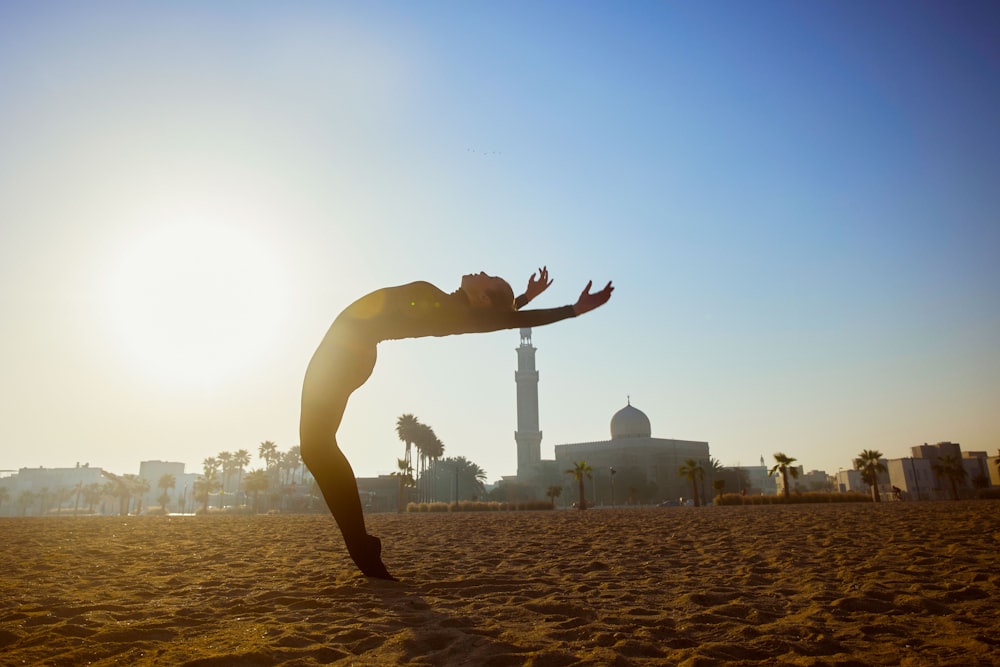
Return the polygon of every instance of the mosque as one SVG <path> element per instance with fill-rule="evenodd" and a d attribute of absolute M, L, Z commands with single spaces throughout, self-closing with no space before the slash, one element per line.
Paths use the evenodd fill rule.
<path fill-rule="evenodd" d="M 554 445 L 555 461 L 542 460 L 540 454 L 541 432 L 539 426 L 538 384 L 539 376 L 535 366 L 535 348 L 532 344 L 530 329 L 521 329 L 517 371 L 515 375 L 517 394 L 517 429 L 514 434 L 517 450 L 517 478 L 520 483 L 543 486 L 554 482 L 568 488 L 565 471 L 581 460 L 591 466 L 594 479 L 588 482 L 588 502 L 599 504 L 643 503 L 680 500 L 691 496 L 691 483 L 677 473 L 687 459 L 695 459 L 705 466 L 709 458 L 708 442 L 654 438 L 648 417 L 627 399 L 627 405 L 615 412 L 610 421 L 610 439 Z"/>

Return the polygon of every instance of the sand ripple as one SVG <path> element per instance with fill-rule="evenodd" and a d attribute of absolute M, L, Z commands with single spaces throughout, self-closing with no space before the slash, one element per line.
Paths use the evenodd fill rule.
<path fill-rule="evenodd" d="M 369 581 L 355 573 L 330 516 L 62 518 L 0 520 L 0 664 L 81 665 L 164 664 L 188 666 L 374 664 L 502 666 L 635 665 L 1000 665 L 1000 504 L 985 502 L 743 507 L 373 516 L 370 529 L 385 540 L 385 561 L 402 582 Z"/>

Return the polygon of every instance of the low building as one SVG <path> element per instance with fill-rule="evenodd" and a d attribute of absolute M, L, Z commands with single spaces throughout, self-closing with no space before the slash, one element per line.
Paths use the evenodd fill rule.
<path fill-rule="evenodd" d="M 835 478 L 836 490 L 842 493 L 849 492 L 867 493 L 871 491 L 869 486 L 862 477 L 861 471 L 854 469 L 842 469 L 836 474 Z"/>
<path fill-rule="evenodd" d="M 0 479 L 0 488 L 6 489 L 7 499 L 0 507 L 0 515 L 36 514 L 57 511 L 63 507 L 74 508 L 77 504 L 77 491 L 92 485 L 103 485 L 104 479 L 100 468 L 78 464 L 72 468 L 21 468 L 14 474 Z"/>
<path fill-rule="evenodd" d="M 931 468 L 931 459 L 916 457 L 899 458 L 886 461 L 892 486 L 900 490 L 902 498 L 908 500 L 923 500 L 940 498 L 944 497 L 936 476 Z"/>
<path fill-rule="evenodd" d="M 788 476 L 791 493 L 818 492 L 829 491 L 834 485 L 833 479 L 824 471 L 815 470 L 805 473 L 803 466 L 796 466 L 794 475 L 790 469 Z M 784 494 L 784 481 L 780 472 L 773 475 L 778 494 Z"/>
<path fill-rule="evenodd" d="M 631 501 L 678 501 L 690 498 L 692 493 L 691 483 L 679 475 L 678 470 L 691 458 L 707 469 L 710 454 L 707 442 L 652 437 L 650 421 L 642 411 L 629 403 L 613 415 L 610 424 L 611 440 L 554 445 L 556 469 L 561 471 L 573 468 L 575 462 L 584 461 L 592 468 L 593 480 L 585 480 L 585 492 L 589 503 L 596 504 L 624 504 Z M 564 499 L 575 499 L 577 494 L 564 492 Z M 710 491 L 701 490 L 702 500 L 710 497 Z"/>
<path fill-rule="evenodd" d="M 987 468 L 990 478 L 991 486 L 1000 486 L 1000 451 L 997 456 L 987 457 Z"/>
<path fill-rule="evenodd" d="M 986 451 L 971 451 L 962 453 L 962 462 L 965 469 L 969 481 L 972 486 L 977 488 L 990 486 L 992 484 L 991 479 L 990 464 L 989 457 Z"/>
<path fill-rule="evenodd" d="M 170 462 L 155 460 L 140 462 L 139 472 L 138 476 L 149 485 L 143 496 L 142 508 L 157 507 L 161 505 L 160 498 L 165 492 L 169 498 L 167 505 L 167 511 L 174 513 L 182 513 L 193 512 L 195 508 L 193 498 L 194 484 L 200 475 L 191 473 L 185 473 L 185 464 L 180 462 Z M 173 477 L 173 487 L 163 488 L 159 486 L 166 474 Z"/>
<path fill-rule="evenodd" d="M 747 486 L 740 489 L 740 493 L 744 491 L 748 494 L 753 495 L 775 495 L 777 492 L 777 483 L 775 477 L 771 475 L 762 455 L 757 466 L 737 466 L 733 469 L 740 473 L 742 479 L 746 481 Z"/>
<path fill-rule="evenodd" d="M 404 507 L 415 495 L 410 488 L 403 488 L 402 504 L 400 504 L 400 491 L 399 478 L 393 475 L 380 475 L 376 477 L 356 477 L 359 495 L 365 513 L 395 512 Z"/>
<path fill-rule="evenodd" d="M 991 477 L 989 462 L 986 452 L 962 452 L 959 443 L 947 442 L 933 443 L 911 447 L 911 457 L 889 460 L 887 463 L 891 485 L 899 489 L 904 499 L 943 499 L 952 497 L 951 483 L 947 480 L 942 479 L 934 472 L 934 468 L 939 459 L 947 456 L 961 461 L 966 474 L 966 479 L 956 485 L 960 496 L 972 497 L 977 478 L 981 478 L 980 484 L 986 483 Z"/>
<path fill-rule="evenodd" d="M 831 477 L 831 489 L 838 492 L 852 492 L 868 494 L 872 493 L 871 485 L 865 480 L 861 471 L 855 468 L 847 470 L 842 469 L 835 475 Z M 881 457 L 878 462 L 886 469 L 879 473 L 877 481 L 880 498 L 886 499 L 895 498 L 892 486 L 892 479 L 889 465 L 890 461 Z"/>

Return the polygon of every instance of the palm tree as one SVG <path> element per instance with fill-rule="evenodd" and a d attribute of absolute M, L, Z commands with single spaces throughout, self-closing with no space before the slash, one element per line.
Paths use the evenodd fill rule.
<path fill-rule="evenodd" d="M 790 494 L 790 487 L 788 478 L 790 474 L 794 478 L 798 477 L 798 469 L 791 465 L 798 459 L 788 456 L 781 452 L 773 453 L 776 463 L 769 471 L 769 476 L 773 476 L 777 473 L 781 473 L 783 484 L 783 496 L 787 499 Z"/>
<path fill-rule="evenodd" d="M 950 454 L 947 454 L 940 457 L 931 464 L 932 470 L 939 479 L 945 479 L 949 481 L 952 491 L 952 498 L 958 500 L 958 483 L 965 484 L 968 474 L 963 465 L 961 459 Z"/>
<path fill-rule="evenodd" d="M 162 492 L 159 499 L 163 512 L 166 513 L 166 507 L 170 497 L 167 489 L 174 489 L 176 485 L 176 479 L 174 475 L 166 472 L 159 480 L 157 485 L 161 490 Z"/>
<path fill-rule="evenodd" d="M 228 488 L 230 488 L 229 481 L 235 469 L 234 460 L 234 456 L 231 452 L 223 451 L 218 454 L 216 458 L 220 466 L 221 472 L 221 484 L 220 507 L 224 506 L 225 495 Z"/>
<path fill-rule="evenodd" d="M 211 480 L 212 489 L 209 493 L 213 492 L 221 486 L 219 478 L 220 465 L 216 457 L 209 457 L 203 460 L 203 475 L 206 480 Z M 205 509 L 207 513 L 207 497 L 205 500 Z M 221 493 L 220 495 L 220 509 L 222 502 Z"/>
<path fill-rule="evenodd" d="M 704 469 L 698 461 L 692 458 L 685 459 L 684 464 L 678 467 L 678 475 L 691 481 L 692 487 L 692 496 L 695 507 L 700 506 L 700 499 L 698 491 L 698 481 L 704 480 Z"/>
<path fill-rule="evenodd" d="M 38 493 L 38 499 L 40 502 L 40 514 L 45 515 L 48 511 L 49 505 L 54 495 L 48 487 L 43 487 Z"/>
<path fill-rule="evenodd" d="M 418 423 L 415 428 L 413 444 L 417 448 L 418 456 L 418 465 L 416 471 L 416 476 L 418 492 L 418 499 L 422 501 L 427 501 L 427 482 L 424 478 L 430 453 L 438 439 L 432 428 L 428 425 L 422 423 Z"/>
<path fill-rule="evenodd" d="M 288 474 L 290 468 L 286 452 L 278 452 L 276 466 L 278 473 L 278 477 L 279 485 L 283 487 L 288 483 Z"/>
<path fill-rule="evenodd" d="M 441 500 L 449 500 L 458 501 L 464 497 L 475 499 L 485 494 L 484 483 L 486 479 L 486 472 L 477 464 L 462 456 L 445 458 L 433 461 L 425 473 L 426 486 L 433 486 L 428 492 L 428 496 Z"/>
<path fill-rule="evenodd" d="M 83 490 L 83 481 L 78 481 L 72 489 L 72 493 L 75 495 L 75 499 L 73 513 L 73 517 L 77 516 L 78 511 Z"/>
<path fill-rule="evenodd" d="M 411 487 L 415 485 L 412 473 L 412 467 L 405 458 L 397 459 L 397 471 L 390 474 L 398 480 L 397 510 L 400 514 L 406 508 L 403 502 L 405 488 Z"/>
<path fill-rule="evenodd" d="M 73 498 L 76 488 L 77 487 L 61 487 L 56 490 L 57 509 L 60 515 L 65 504 L 66 504 Z"/>
<path fill-rule="evenodd" d="M 880 495 L 878 487 L 878 475 L 887 471 L 885 464 L 881 462 L 883 454 L 877 450 L 863 450 L 853 462 L 855 469 L 861 472 L 862 479 L 871 486 L 873 502 L 880 502 Z"/>
<path fill-rule="evenodd" d="M 565 470 L 563 474 L 568 474 L 573 475 L 578 484 L 578 489 L 579 497 L 578 508 L 582 510 L 586 509 L 586 505 L 584 483 L 584 476 L 588 479 L 593 479 L 592 471 L 592 467 L 584 461 L 580 461 L 573 464 L 573 468 Z"/>
<path fill-rule="evenodd" d="M 250 453 L 245 449 L 240 449 L 233 453 L 233 463 L 238 474 L 237 489 L 241 489 L 243 485 L 242 485 L 244 470 L 249 464 L 251 459 Z"/>
<path fill-rule="evenodd" d="M 83 487 L 83 498 L 88 507 L 88 513 L 93 514 L 96 503 L 100 500 L 103 493 L 100 483 L 91 483 Z"/>
<path fill-rule="evenodd" d="M 550 498 L 553 510 L 555 508 L 555 502 L 556 498 L 560 496 L 562 491 L 562 486 L 556 485 L 552 485 L 548 487 L 546 492 L 546 496 Z"/>
<path fill-rule="evenodd" d="M 269 482 L 265 471 L 260 469 L 252 469 L 246 476 L 243 481 L 244 491 L 251 494 L 252 500 L 252 510 L 256 515 L 258 512 L 258 497 L 260 493 L 267 490 Z"/>
<path fill-rule="evenodd" d="M 195 481 L 193 490 L 195 499 L 203 503 L 202 511 L 207 514 L 210 495 L 220 488 L 221 484 L 219 478 L 217 468 L 205 466 L 204 474 Z"/>
<path fill-rule="evenodd" d="M 291 484 L 297 484 L 295 474 L 299 472 L 299 480 L 301 483 L 301 466 L 302 468 L 301 451 L 300 446 L 292 446 L 286 454 L 286 462 L 292 467 L 291 476 Z"/>
<path fill-rule="evenodd" d="M 27 509 L 37 501 L 37 494 L 30 490 L 24 490 L 20 492 L 15 500 L 15 505 L 20 511 L 22 516 L 27 514 Z"/>
<path fill-rule="evenodd" d="M 143 501 L 145 494 L 149 492 L 150 488 L 150 481 L 137 475 L 131 474 L 127 474 L 123 476 L 130 480 L 132 486 L 131 490 L 131 494 L 138 497 L 138 501 L 135 510 L 135 514 L 141 514 L 143 509 Z"/>
<path fill-rule="evenodd" d="M 119 476 L 102 469 L 101 474 L 110 480 L 104 485 L 104 492 L 119 499 L 119 512 L 121 516 L 128 516 L 132 496 L 141 489 L 137 475 L 129 474 Z M 148 481 L 146 481 L 146 490 L 148 490 Z"/>
<path fill-rule="evenodd" d="M 404 458 L 412 473 L 412 466 L 411 447 L 417 438 L 420 424 L 419 420 L 412 414 L 406 413 L 397 418 L 396 430 L 399 440 L 406 444 Z"/>
<path fill-rule="evenodd" d="M 260 443 L 258 450 L 258 455 L 265 463 L 265 468 L 268 475 L 273 477 L 272 467 L 278 460 L 279 454 L 276 443 L 268 440 Z"/>
<path fill-rule="evenodd" d="M 432 439 L 424 443 L 422 452 L 430 461 L 428 468 L 437 463 L 444 452 L 444 443 L 435 435 Z M 437 499 L 437 487 L 436 480 L 432 475 L 430 487 L 431 487 L 427 500 L 432 501 Z M 434 469 L 436 472 L 437 468 L 435 465 Z"/>
<path fill-rule="evenodd" d="M 413 442 L 417 455 L 417 461 L 414 469 L 418 501 L 425 501 L 423 495 L 426 490 L 426 480 L 421 485 L 421 480 L 426 462 L 426 455 L 424 451 L 425 443 L 429 444 L 435 436 L 432 428 L 426 424 L 420 423 L 416 429 L 415 438 Z"/>
<path fill-rule="evenodd" d="M 211 470 L 215 474 L 219 473 L 220 468 L 219 460 L 215 457 L 208 457 L 203 460 L 203 470 L 207 472 L 207 471 Z"/>
<path fill-rule="evenodd" d="M 473 500 L 482 495 L 484 491 L 484 483 L 486 479 L 486 472 L 477 464 L 462 456 L 448 457 L 441 462 L 444 467 L 450 467 L 454 472 L 455 487 L 454 492 L 456 502 L 461 498 L 460 489 L 466 491 L 468 496 Z"/>
<path fill-rule="evenodd" d="M 296 484 L 296 472 L 300 469 L 301 463 L 300 447 L 296 446 L 291 448 L 282 455 L 282 463 L 288 474 L 286 482 L 293 485 Z"/>
<path fill-rule="evenodd" d="M 711 483 L 712 489 L 716 488 L 716 482 L 720 481 L 721 473 L 726 469 L 719 460 L 711 456 L 710 456 L 707 463 L 704 467 L 704 471 L 705 475 Z"/>
<path fill-rule="evenodd" d="M 0 487 L 0 507 L 2 507 L 3 503 L 9 501 L 10 497 L 10 493 L 8 487 Z"/>
<path fill-rule="evenodd" d="M 717 479 L 712 482 L 712 486 L 715 492 L 715 503 L 718 505 L 723 494 L 725 487 L 725 479 Z"/>

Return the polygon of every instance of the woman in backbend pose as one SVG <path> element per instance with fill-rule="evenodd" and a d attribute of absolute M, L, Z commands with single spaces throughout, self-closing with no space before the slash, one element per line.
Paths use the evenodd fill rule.
<path fill-rule="evenodd" d="M 482 273 L 463 276 L 460 288 L 449 294 L 424 281 L 377 290 L 355 301 L 335 319 L 309 363 L 303 385 L 300 426 L 300 449 L 302 458 L 316 480 L 331 511 L 341 530 L 351 557 L 366 576 L 393 579 L 381 559 L 381 541 L 367 533 L 353 469 L 337 444 L 336 437 L 350 395 L 368 379 L 375 365 L 377 344 L 385 340 L 482 332 L 540 326 L 583 314 L 607 302 L 613 290 L 611 281 L 600 291 L 590 293 L 592 282 L 588 283 L 575 304 L 552 309 L 519 310 L 551 285 L 546 268 L 541 268 L 537 281 L 532 273 L 525 293 L 515 299 L 512 289 L 505 280 Z"/>

